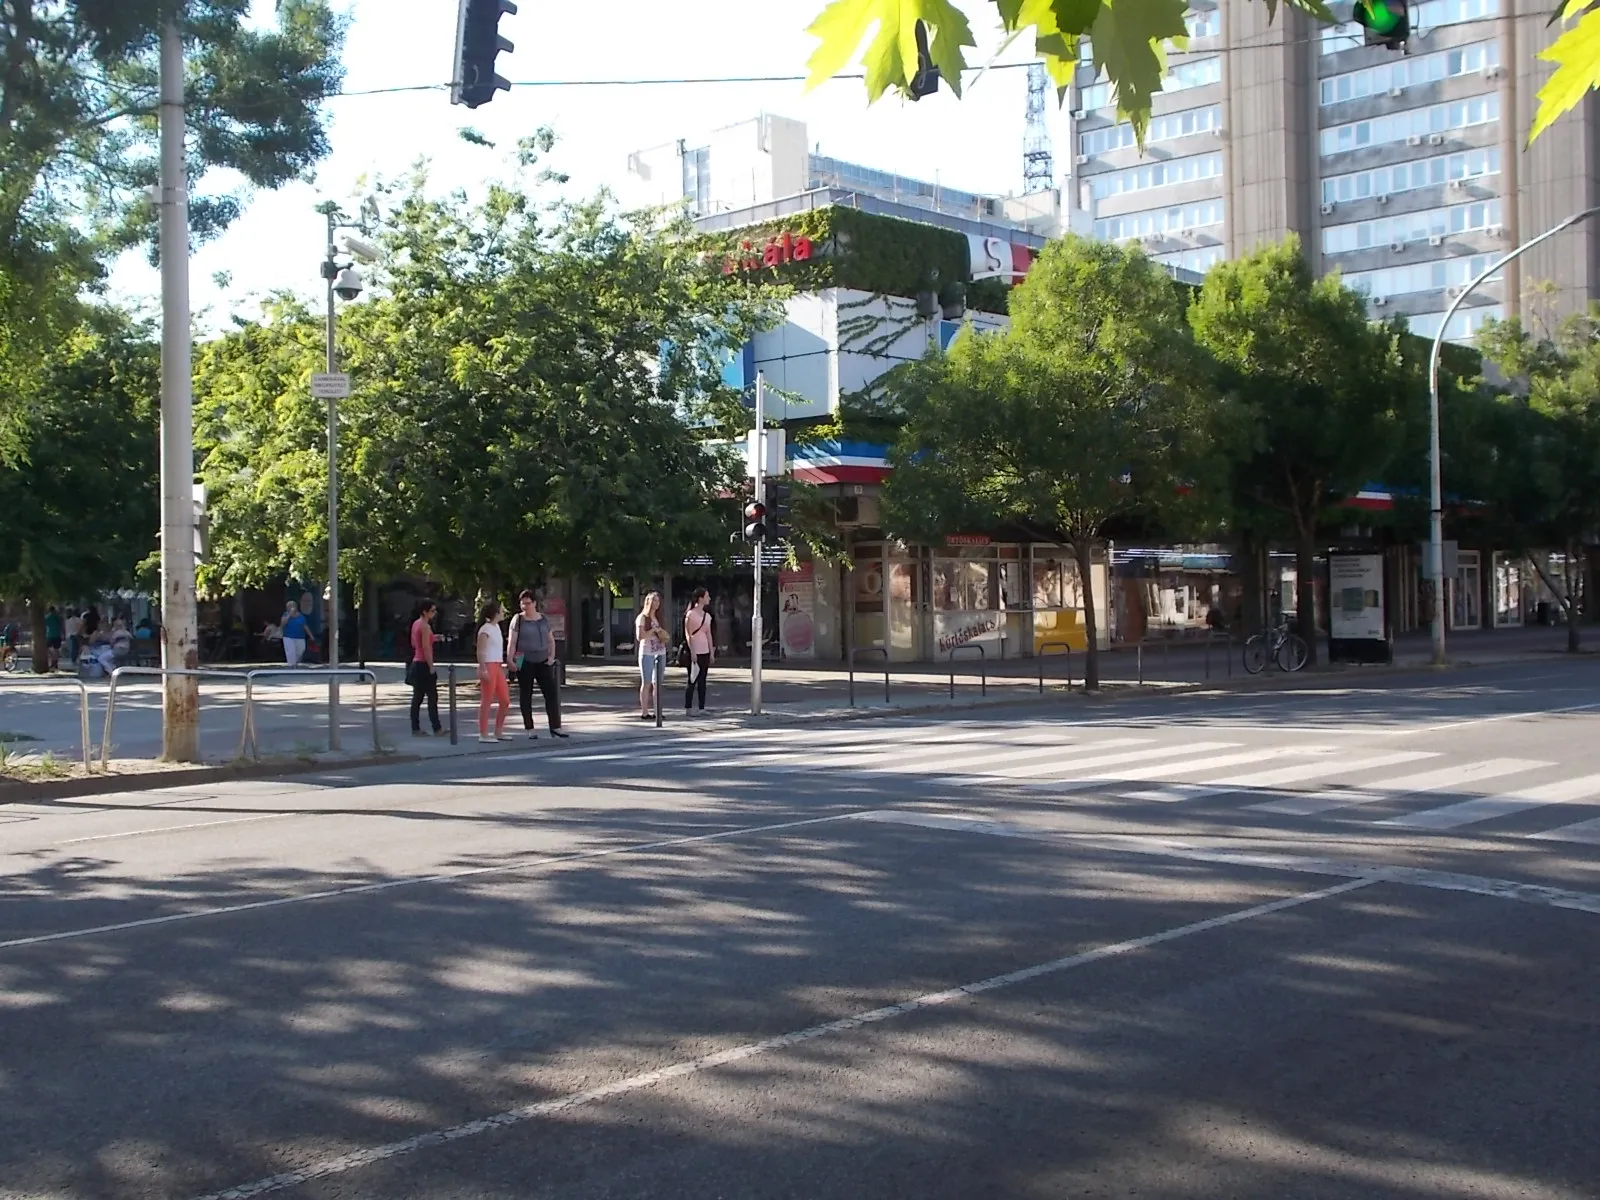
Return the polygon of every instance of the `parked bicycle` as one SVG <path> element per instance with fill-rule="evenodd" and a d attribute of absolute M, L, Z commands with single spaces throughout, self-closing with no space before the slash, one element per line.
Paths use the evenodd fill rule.
<path fill-rule="evenodd" d="M 1292 631 L 1286 614 L 1276 625 L 1253 635 L 1245 642 L 1243 649 L 1243 664 L 1247 674 L 1259 674 L 1270 663 L 1275 663 L 1280 670 L 1292 673 L 1303 669 L 1309 657 L 1309 648 L 1304 638 Z"/>

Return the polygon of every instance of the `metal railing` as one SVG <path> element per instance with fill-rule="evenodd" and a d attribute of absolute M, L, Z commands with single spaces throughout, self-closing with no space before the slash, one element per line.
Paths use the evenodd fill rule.
<path fill-rule="evenodd" d="M 1136 657 L 1137 669 L 1136 682 L 1138 686 L 1142 686 L 1144 682 L 1144 648 L 1148 641 L 1155 640 L 1161 644 L 1163 651 L 1163 660 L 1162 667 L 1164 676 L 1169 674 L 1171 645 L 1171 638 L 1163 636 L 1152 640 L 1147 633 L 1136 644 Z"/>
<path fill-rule="evenodd" d="M 59 680 L 51 679 L 49 686 L 57 687 L 76 686 L 80 695 L 80 719 L 81 759 L 86 774 L 92 772 L 92 746 L 90 700 L 90 693 L 87 685 L 82 679 L 67 677 Z M 29 682 L 41 682 L 37 677 Z"/>
<path fill-rule="evenodd" d="M 1066 687 L 1071 690 L 1071 671 L 1070 658 L 1072 651 L 1071 643 L 1063 640 L 1052 640 L 1040 643 L 1036 650 L 1035 655 L 1038 661 L 1038 691 L 1042 695 L 1045 689 L 1045 658 L 1050 656 L 1047 652 L 1053 648 L 1060 648 L 1062 653 L 1053 657 L 1063 657 L 1066 667 Z"/>
<path fill-rule="evenodd" d="M 969 651 L 977 651 L 980 657 L 980 681 L 981 695 L 986 697 L 986 649 L 982 644 L 970 642 L 963 645 L 954 647 L 950 650 L 948 661 L 950 665 L 949 682 L 949 695 L 952 700 L 955 695 L 955 662 L 958 654 Z"/>
<path fill-rule="evenodd" d="M 260 758 L 256 734 L 254 706 L 256 680 L 261 678 L 280 679 L 286 677 L 327 681 L 331 684 L 344 677 L 353 677 L 370 685 L 370 714 L 374 753 L 382 753 L 379 726 L 377 684 L 375 673 L 371 669 L 339 667 L 287 668 L 256 669 L 245 673 L 245 708 L 240 741 L 239 758 Z M 329 751 L 338 749 L 336 724 L 329 723 Z"/>
<path fill-rule="evenodd" d="M 1224 656 L 1227 677 L 1232 679 L 1233 653 L 1234 640 L 1231 631 L 1210 629 L 1205 640 L 1204 651 L 1204 677 L 1208 682 L 1211 677 L 1211 650 L 1214 643 L 1220 638 L 1225 648 Z"/>
<path fill-rule="evenodd" d="M 891 688 L 890 663 L 888 650 L 884 647 L 866 647 L 862 648 L 851 648 L 848 655 L 849 701 L 850 707 L 855 707 L 855 662 L 857 655 L 868 654 L 877 654 L 883 656 L 884 670 L 885 704 L 890 704 Z"/>
<path fill-rule="evenodd" d="M 125 677 L 143 677 L 163 679 L 170 677 L 201 678 L 219 678 L 245 680 L 247 673 L 214 669 L 190 669 L 135 666 L 125 666 L 114 669 L 111 674 L 101 746 L 101 770 L 109 770 L 112 736 L 119 683 Z M 243 721 L 249 722 L 248 706 Z"/>

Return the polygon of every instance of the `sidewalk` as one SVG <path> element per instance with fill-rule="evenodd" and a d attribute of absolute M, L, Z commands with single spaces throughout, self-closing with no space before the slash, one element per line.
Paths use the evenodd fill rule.
<path fill-rule="evenodd" d="M 1075 688 L 1083 686 L 1082 654 L 989 663 L 964 657 L 952 667 L 945 664 L 892 664 L 887 702 L 883 663 L 857 663 L 853 706 L 844 664 L 764 667 L 764 720 L 783 722 L 828 721 L 898 713 L 1016 703 L 1039 698 L 1041 665 L 1046 693 L 1058 697 L 1069 670 Z M 423 758 L 496 751 L 476 741 L 477 694 L 470 665 L 457 664 L 457 744 L 444 737 L 413 737 L 406 717 L 410 695 L 399 664 L 373 665 L 378 678 L 378 746 L 374 748 L 368 684 L 342 683 L 339 715 L 340 751 L 328 750 L 328 687 L 318 682 L 257 685 L 256 742 L 263 765 L 352 763 L 383 755 Z M 70 679 L 18 675 L 0 677 L 0 742 L 13 759 L 44 765 L 43 779 L 81 771 L 81 692 Z M 637 671 L 630 663 L 570 664 L 562 694 L 564 726 L 573 738 L 562 743 L 548 737 L 540 698 L 533 704 L 541 747 L 659 736 L 653 721 L 640 721 L 637 712 Z M 1141 668 L 1144 690 L 1279 685 L 1288 679 L 1274 671 L 1252 679 L 1243 673 L 1239 648 L 1176 643 L 1146 643 Z M 155 762 L 161 751 L 161 692 L 156 679 L 134 677 L 119 684 L 109 763 L 115 775 L 170 770 Z M 671 732 L 748 722 L 749 666 L 718 665 L 712 671 L 708 716 L 685 716 L 681 706 L 681 671 L 669 670 L 664 721 Z M 1482 665 L 1557 656 L 1566 646 L 1562 627 L 1455 635 L 1450 656 L 1457 665 Z M 234 763 L 239 755 L 245 689 L 235 681 L 202 682 L 201 752 L 208 765 Z M 1137 649 L 1120 648 L 1101 655 L 1102 687 L 1109 695 L 1137 693 L 1141 666 Z M 98 769 L 109 683 L 89 682 L 91 754 Z M 1397 642 L 1395 667 L 1416 669 L 1429 663 L 1432 647 L 1424 634 Z M 1317 672 L 1331 678 L 1369 675 L 1382 667 L 1336 666 Z M 441 717 L 448 722 L 448 668 L 441 667 Z M 526 749 L 514 696 L 508 729 Z"/>

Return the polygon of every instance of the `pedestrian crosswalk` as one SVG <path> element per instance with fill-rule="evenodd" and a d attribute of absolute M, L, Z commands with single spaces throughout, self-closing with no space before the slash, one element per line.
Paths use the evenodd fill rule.
<path fill-rule="evenodd" d="M 907 783 L 1009 787 L 1031 797 L 1108 798 L 1148 804 L 1225 806 L 1252 817 L 1354 819 L 1387 829 L 1442 832 L 1478 827 L 1509 837 L 1600 846 L 1600 774 L 1579 772 L 1552 760 L 1494 755 L 1475 756 L 1439 749 L 1342 744 L 1325 729 L 1264 739 L 1260 733 L 1212 725 L 1187 741 L 1162 728 L 1073 725 L 1036 719 L 1011 726 L 866 724 L 852 729 L 775 728 L 695 733 L 657 747 L 567 752 L 546 757 L 545 762 L 635 767 L 836 779 L 853 785 L 875 781 L 903 788 Z"/>

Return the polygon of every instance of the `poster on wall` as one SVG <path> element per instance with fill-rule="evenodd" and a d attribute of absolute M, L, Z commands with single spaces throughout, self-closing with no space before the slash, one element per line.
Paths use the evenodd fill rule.
<path fill-rule="evenodd" d="M 779 632 L 784 658 L 813 659 L 817 654 L 815 627 L 816 588 L 813 562 L 800 563 L 794 570 L 781 570 L 778 575 L 780 608 Z"/>
<path fill-rule="evenodd" d="M 1383 557 L 1376 554 L 1330 554 L 1328 560 L 1329 661 L 1388 662 L 1390 657 L 1384 590 Z"/>
<path fill-rule="evenodd" d="M 983 647 L 985 661 L 994 661 L 1004 657 L 1007 613 L 999 610 L 981 611 L 956 610 L 934 612 L 935 660 L 940 661 L 948 660 L 954 655 L 964 658 L 978 658 L 976 654 L 958 655 L 959 648 L 975 645 Z"/>

